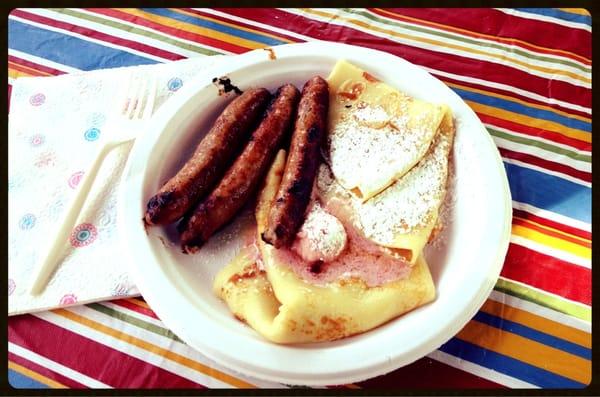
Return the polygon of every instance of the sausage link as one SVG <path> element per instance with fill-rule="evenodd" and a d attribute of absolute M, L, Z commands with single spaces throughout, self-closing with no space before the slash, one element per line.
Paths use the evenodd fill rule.
<path fill-rule="evenodd" d="M 227 171 L 220 183 L 205 199 L 200 202 L 189 217 L 185 217 L 179 225 L 183 252 L 193 253 L 217 230 L 230 221 L 243 206 L 258 187 L 285 135 L 291 128 L 300 93 L 296 87 L 290 84 L 286 84 L 278 89 L 274 99 L 270 104 L 265 116 L 255 131 L 239 157 Z"/>
<path fill-rule="evenodd" d="M 319 154 L 321 143 L 326 132 L 327 118 L 329 103 L 329 90 L 327 82 L 322 77 L 316 76 L 307 82 L 303 88 L 290 147 L 289 153 L 282 180 L 274 202 L 269 212 L 268 225 L 262 236 L 262 240 L 278 248 L 291 245 L 304 220 L 319 162 Z"/>
<path fill-rule="evenodd" d="M 176 175 L 169 180 L 148 202 L 145 217 L 145 222 L 151 225 L 171 223 L 179 219 L 210 191 L 231 163 L 235 154 L 248 138 L 252 129 L 266 106 L 270 98 L 270 92 L 263 88 L 247 90 L 228 105 L 218 117 L 210 130 L 198 145 L 193 155 L 179 171 Z"/>

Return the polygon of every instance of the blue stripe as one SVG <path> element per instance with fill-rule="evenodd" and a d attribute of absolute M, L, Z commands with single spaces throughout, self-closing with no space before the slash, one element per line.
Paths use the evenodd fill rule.
<path fill-rule="evenodd" d="M 543 369 L 495 352 L 461 340 L 457 338 L 453 338 L 438 349 L 449 354 L 477 364 L 482 366 L 535 385 L 544 388 L 582 388 L 587 386 L 581 383 Z"/>
<path fill-rule="evenodd" d="M 20 389 L 49 389 L 49 386 L 36 381 L 30 378 L 11 369 L 8 369 L 8 382 L 13 388 Z"/>
<path fill-rule="evenodd" d="M 480 311 L 473 319 L 488 325 L 516 334 L 526 338 L 578 356 L 591 361 L 591 349 L 542 332 L 515 322 Z"/>
<path fill-rule="evenodd" d="M 591 223 L 591 188 L 567 180 L 562 178 L 524 167 L 505 162 L 504 164 L 513 200 L 532 205 L 539 208 L 557 213 L 587 223 Z"/>
<path fill-rule="evenodd" d="M 204 19 L 200 16 L 193 16 L 186 14 L 184 14 L 163 8 L 142 8 L 143 11 L 156 15 L 174 19 L 183 22 L 193 24 L 193 25 L 218 31 L 249 40 L 269 45 L 273 45 L 286 44 L 287 42 L 270 37 L 265 36 L 219 23 Z"/>
<path fill-rule="evenodd" d="M 9 18 L 8 31 L 9 48 L 82 70 L 88 70 L 157 63 L 157 61 L 120 50 L 94 43 L 75 37 L 30 25 Z"/>
<path fill-rule="evenodd" d="M 523 114 L 532 117 L 558 123 L 568 127 L 588 132 L 591 132 L 591 123 L 568 117 L 546 110 L 531 107 L 505 99 L 485 95 L 478 93 L 451 87 L 456 93 L 464 99 L 486 105 L 500 108 L 509 111 Z"/>
<path fill-rule="evenodd" d="M 563 20 L 585 24 L 591 26 L 591 16 L 581 15 L 560 10 L 552 8 L 516 8 L 516 10 L 546 16 L 552 17 Z"/>

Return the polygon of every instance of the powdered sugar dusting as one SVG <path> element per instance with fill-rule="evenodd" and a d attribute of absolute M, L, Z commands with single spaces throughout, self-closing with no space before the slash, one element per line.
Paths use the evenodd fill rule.
<path fill-rule="evenodd" d="M 426 152 L 436 131 L 429 113 L 424 112 L 409 119 L 406 102 L 401 102 L 399 111 L 394 115 L 390 115 L 380 106 L 373 107 L 359 103 L 340 116 L 340 120 L 334 125 L 328 135 L 328 151 L 327 156 L 332 172 L 343 187 L 349 190 L 358 187 L 366 192 L 378 192 L 413 166 Z"/>

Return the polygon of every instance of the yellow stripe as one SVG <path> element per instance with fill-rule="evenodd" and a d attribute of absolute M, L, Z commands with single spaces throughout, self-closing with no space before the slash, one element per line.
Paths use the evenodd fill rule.
<path fill-rule="evenodd" d="M 537 49 L 550 51 L 556 53 L 564 54 L 568 57 L 574 57 L 588 66 L 591 61 L 587 58 L 572 52 L 559 49 L 545 47 L 514 38 L 500 37 L 479 32 L 471 31 L 453 26 L 443 24 L 416 18 L 415 18 L 400 14 L 391 12 L 385 9 L 377 8 L 378 11 L 393 16 L 400 16 L 404 19 L 412 21 L 417 23 L 422 22 L 426 22 L 427 25 L 435 26 L 443 30 L 453 32 L 458 32 L 468 36 L 474 35 L 477 37 L 483 37 L 495 42 L 506 44 L 506 41 L 510 41 L 510 43 L 517 43 Z"/>
<path fill-rule="evenodd" d="M 60 389 L 64 389 L 68 388 L 68 387 L 43 375 L 40 374 L 20 365 L 9 360 L 8 367 L 13 370 L 25 376 L 35 380 L 43 384 L 52 388 Z"/>
<path fill-rule="evenodd" d="M 583 8 L 557 8 L 560 10 L 571 13 L 581 15 L 587 16 L 591 16 L 588 10 L 587 10 Z"/>
<path fill-rule="evenodd" d="M 245 31 L 262 36 L 271 38 L 289 43 L 293 43 L 293 41 L 274 35 L 264 32 L 244 27 L 205 16 L 204 15 L 200 16 L 185 10 L 173 8 L 169 8 L 170 11 L 179 13 L 194 17 L 198 19 L 207 20 L 222 25 L 231 27 L 236 29 Z"/>
<path fill-rule="evenodd" d="M 567 127 L 561 124 L 546 120 L 539 119 L 491 106 L 480 104 L 476 102 L 465 100 L 465 101 L 475 112 L 519 123 L 530 127 L 543 129 L 563 135 L 567 137 L 579 140 L 590 144 L 592 140 L 592 135 L 591 133 Z"/>
<path fill-rule="evenodd" d="M 548 111 L 567 117 L 580 120 L 586 122 L 591 122 L 591 118 L 586 117 L 572 114 L 552 108 L 548 106 L 536 104 L 528 102 L 515 98 L 505 95 L 500 94 L 493 92 L 478 89 L 470 87 L 455 83 L 445 82 L 446 85 L 464 90 L 479 93 L 488 96 L 499 98 L 506 100 L 524 105 L 530 107 Z"/>
<path fill-rule="evenodd" d="M 254 49 L 263 48 L 267 46 L 263 43 L 260 43 L 224 33 L 219 31 L 207 28 L 201 27 L 188 23 L 157 15 L 152 14 L 135 9 L 117 9 L 120 11 L 135 16 L 146 19 L 158 24 L 165 26 L 172 27 L 201 35 L 207 37 L 219 40 L 247 48 Z"/>
<path fill-rule="evenodd" d="M 484 348 L 513 358 L 529 364 L 568 378 L 587 385 L 591 380 L 591 362 L 585 359 L 545 345 L 512 333 L 504 331 L 477 321 L 471 321 L 457 334 L 457 338 Z"/>
<path fill-rule="evenodd" d="M 404 34 L 393 31 L 389 29 L 382 28 L 354 19 L 340 16 L 336 14 L 329 14 L 321 11 L 302 9 L 306 13 L 328 18 L 332 20 L 339 19 L 366 29 L 384 33 L 393 36 L 406 39 L 411 39 L 420 42 L 426 43 L 445 48 L 450 48 L 467 52 L 478 55 L 485 55 L 489 57 L 498 59 L 504 63 L 509 62 L 529 69 L 554 75 L 561 75 L 569 77 L 587 84 L 591 84 L 591 79 L 578 74 L 560 69 L 548 68 L 530 64 L 516 59 L 471 48 L 430 39 Z"/>
<path fill-rule="evenodd" d="M 29 77 L 33 76 L 13 69 L 9 69 L 8 74 L 8 75 L 10 78 L 15 79 L 21 77 Z"/>
<path fill-rule="evenodd" d="M 52 310 L 56 314 L 105 334 L 121 340 L 132 345 L 158 355 L 209 376 L 239 388 L 256 388 L 256 386 L 207 366 L 183 356 L 133 336 L 129 335 L 97 322 L 64 309 Z"/>
<path fill-rule="evenodd" d="M 582 237 L 567 233 L 563 231 L 541 224 L 525 218 L 518 217 L 513 215 L 513 218 L 521 221 L 527 223 L 534 225 L 539 228 L 553 232 L 579 241 L 583 244 L 590 244 L 591 240 Z"/>
<path fill-rule="evenodd" d="M 591 249 L 577 244 L 554 237 L 546 235 L 542 233 L 520 225 L 512 224 L 512 233 L 519 236 L 535 241 L 549 247 L 568 252 L 584 259 L 591 259 Z"/>
<path fill-rule="evenodd" d="M 480 310 L 489 314 L 524 325 L 537 330 L 564 340 L 583 346 L 587 348 L 591 348 L 591 334 L 587 332 L 571 327 L 512 306 L 491 300 L 487 300 Z"/>

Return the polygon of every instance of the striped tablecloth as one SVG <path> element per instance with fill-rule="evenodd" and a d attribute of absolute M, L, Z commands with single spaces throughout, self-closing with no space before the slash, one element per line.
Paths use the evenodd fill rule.
<path fill-rule="evenodd" d="M 9 17 L 9 87 L 19 76 L 42 76 L 129 65 L 146 64 L 217 54 L 238 54 L 255 48 L 320 39 L 365 46 L 393 53 L 426 69 L 457 92 L 477 113 L 500 150 L 509 179 L 513 201 L 514 214 L 511 241 L 501 276 L 488 300 L 472 320 L 454 338 L 426 357 L 384 376 L 344 387 L 377 388 L 583 388 L 591 381 L 591 16 L 583 9 L 51 9 L 15 9 Z M 9 381 L 16 388 L 169 388 L 286 387 L 281 385 L 243 377 L 217 365 L 184 344 L 167 329 L 140 297 L 14 317 L 8 319 Z"/>

